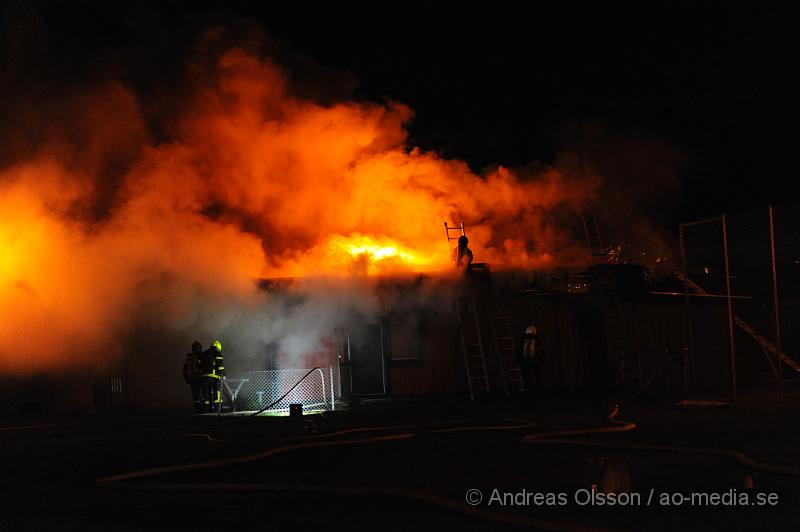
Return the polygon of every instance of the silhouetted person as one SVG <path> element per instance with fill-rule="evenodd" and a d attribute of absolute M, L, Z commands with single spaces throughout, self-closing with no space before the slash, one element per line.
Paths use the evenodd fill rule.
<path fill-rule="evenodd" d="M 469 239 L 463 235 L 459 237 L 457 246 L 453 251 L 453 259 L 456 267 L 460 267 L 469 269 L 473 259 L 473 254 L 468 245 Z"/>
<path fill-rule="evenodd" d="M 186 383 L 190 385 L 193 401 L 193 405 L 195 413 L 201 413 L 203 410 L 203 379 L 201 375 L 202 344 L 196 340 L 192 345 L 192 351 L 186 355 L 183 367 L 183 377 Z"/>
<path fill-rule="evenodd" d="M 202 353 L 202 360 L 201 365 L 203 388 L 203 402 L 204 410 L 211 412 L 218 412 L 221 407 L 221 379 L 224 378 L 225 372 L 224 364 L 222 354 L 222 344 L 218 340 L 213 342 L 207 350 Z"/>
<path fill-rule="evenodd" d="M 529 396 L 536 396 L 542 391 L 542 362 L 543 346 L 538 336 L 536 327 L 531 324 L 526 329 L 522 338 L 518 360 L 519 368 L 524 387 L 525 387 Z"/>

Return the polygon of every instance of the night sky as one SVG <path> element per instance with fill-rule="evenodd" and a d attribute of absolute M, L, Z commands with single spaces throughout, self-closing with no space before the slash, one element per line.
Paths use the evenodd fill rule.
<path fill-rule="evenodd" d="M 737 10 L 723 4 L 702 7 L 665 5 L 643 8 L 566 6 L 525 9 L 514 3 L 480 8 L 433 8 L 425 4 L 399 3 L 386 8 L 300 5 L 294 9 L 265 2 L 127 2 L 99 4 L 84 2 L 10 2 L 1 3 L 6 39 L 2 71 L 8 78 L 4 106 L 20 91 L 30 92 L 32 85 L 46 97 L 48 84 L 68 85 L 104 72 L 152 94 L 170 83 L 200 32 L 212 25 L 264 28 L 270 37 L 271 49 L 282 63 L 288 64 L 300 84 L 309 71 L 314 83 L 329 82 L 329 95 L 373 101 L 396 100 L 407 104 L 417 113 L 410 127 L 410 144 L 467 161 L 476 171 L 492 164 L 519 165 L 535 161 L 552 162 L 559 152 L 586 141 L 579 133 L 589 127 L 616 136 L 654 140 L 682 153 L 683 191 L 662 217 L 665 224 L 729 211 L 763 207 L 769 202 L 792 203 L 800 187 L 796 184 L 797 62 L 797 33 L 787 12 Z M 25 41 L 28 51 L 8 45 Z"/>

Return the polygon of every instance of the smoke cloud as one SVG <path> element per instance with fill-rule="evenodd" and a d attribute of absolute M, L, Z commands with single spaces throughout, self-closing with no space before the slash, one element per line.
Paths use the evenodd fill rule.
<path fill-rule="evenodd" d="M 277 340 L 295 358 L 315 349 L 343 315 L 377 313 L 381 304 L 374 290 L 375 276 L 451 270 L 449 246 L 441 222 L 464 223 L 477 260 L 491 263 L 494 269 L 528 269 L 575 265 L 586 261 L 585 243 L 576 236 L 576 216 L 594 203 L 603 184 L 599 171 L 561 161 L 513 169 L 498 166 L 476 175 L 464 161 L 448 160 L 407 145 L 407 128 L 414 111 L 399 102 L 374 103 L 314 97 L 308 86 L 298 89 L 289 69 L 278 64 L 257 45 L 235 41 L 223 28 L 205 32 L 172 88 L 143 94 L 119 79 L 97 81 L 51 93 L 47 99 L 9 112 L 24 129 L 2 132 L 8 140 L 0 170 L 0 323 L 0 372 L 27 374 L 133 355 L 163 361 L 198 337 L 205 345 L 218 336 L 241 360 L 255 359 L 267 343 Z M 261 278 L 300 278 L 280 297 L 258 287 Z"/>

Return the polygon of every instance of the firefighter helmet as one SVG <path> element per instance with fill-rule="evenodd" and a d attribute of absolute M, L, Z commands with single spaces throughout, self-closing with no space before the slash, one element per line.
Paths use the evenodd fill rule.
<path fill-rule="evenodd" d="M 202 351 L 202 344 L 198 341 L 196 341 L 192 343 L 192 353 L 197 354 L 201 353 Z"/>
<path fill-rule="evenodd" d="M 535 336 L 537 334 L 537 330 L 535 326 L 533 325 L 531 325 L 526 328 L 525 333 L 526 335 L 530 334 Z"/>
<path fill-rule="evenodd" d="M 222 350 L 222 346 L 220 341 L 218 340 L 217 340 L 213 342 L 212 346 L 221 352 Z"/>
<path fill-rule="evenodd" d="M 467 246 L 469 241 L 467 237 L 463 235 L 458 238 L 458 246 L 461 247 L 465 247 Z"/>

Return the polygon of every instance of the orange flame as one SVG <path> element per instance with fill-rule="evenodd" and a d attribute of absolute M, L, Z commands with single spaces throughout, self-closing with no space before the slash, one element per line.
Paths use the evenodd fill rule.
<path fill-rule="evenodd" d="M 446 160 L 433 153 L 407 148 L 405 124 L 413 117 L 410 109 L 400 104 L 383 105 L 346 102 L 326 106 L 294 96 L 282 70 L 236 47 L 215 57 L 202 56 L 190 67 L 187 86 L 193 87 L 169 121 L 172 141 L 158 143 L 148 137 L 139 99 L 120 83 L 94 88 L 83 96 L 60 103 L 75 110 L 76 121 L 49 128 L 57 134 L 43 143 L 30 161 L 0 171 L 0 320 L 0 367 L 40 369 L 81 353 L 101 349 L 113 352 L 116 334 L 145 308 L 160 322 L 174 323 L 177 330 L 189 327 L 210 294 L 215 302 L 252 298 L 254 278 L 325 275 L 381 275 L 402 272 L 441 272 L 451 269 L 451 244 L 446 240 L 441 221 L 465 222 L 476 261 L 491 263 L 495 268 L 530 268 L 568 262 L 584 250 L 557 221 L 559 209 L 574 212 L 590 194 L 594 184 L 552 168 L 511 170 L 500 167 L 478 176 L 462 161 Z M 99 220 L 91 212 L 101 191 L 112 187 L 111 199 Z M 108 178 L 108 161 L 127 161 L 124 176 Z"/>
<path fill-rule="evenodd" d="M 339 265 L 344 268 L 361 267 L 360 273 L 373 274 L 390 273 L 394 271 L 424 271 L 432 269 L 441 257 L 416 251 L 388 237 L 373 237 L 356 233 L 349 235 L 334 235 L 327 240 L 325 244 L 329 258 L 328 263 L 332 266 Z"/>

